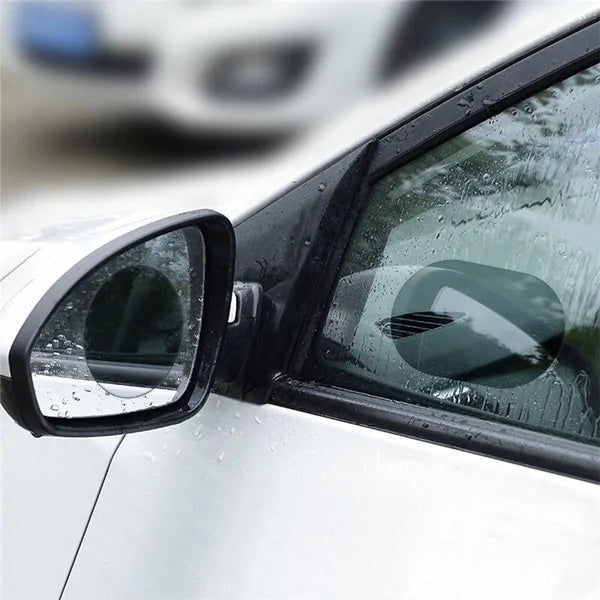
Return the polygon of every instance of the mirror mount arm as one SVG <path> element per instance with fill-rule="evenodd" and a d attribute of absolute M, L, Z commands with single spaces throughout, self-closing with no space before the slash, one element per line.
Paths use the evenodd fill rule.
<path fill-rule="evenodd" d="M 225 336 L 216 366 L 214 384 L 228 384 L 237 381 L 244 371 L 259 327 L 263 292 L 261 284 L 250 282 L 238 282 L 234 282 L 232 297 L 232 309 Z"/>

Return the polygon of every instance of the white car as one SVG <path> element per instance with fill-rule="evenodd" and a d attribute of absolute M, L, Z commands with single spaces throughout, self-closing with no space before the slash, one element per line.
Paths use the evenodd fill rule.
<path fill-rule="evenodd" d="M 4 226 L 0 362 L 3 407 L 18 426 L 3 418 L 3 597 L 8 598 L 454 598 L 595 599 L 600 593 L 598 507 L 600 503 L 600 346 L 599 155 L 600 12 L 577 2 L 500 29 L 347 116 L 254 175 L 243 169 L 197 183 L 188 179 L 45 198 L 47 206 L 19 203 Z M 147 203 L 145 216 L 127 209 L 140 197 Z"/>
<path fill-rule="evenodd" d="M 310 2 L 141 2 L 23 2 L 7 4 L 8 47 L 4 55 L 18 77 L 31 84 L 50 101 L 69 99 L 110 109 L 120 109 L 140 114 L 159 115 L 191 130 L 236 133 L 285 132 L 295 130 L 340 109 L 400 75 L 422 58 L 438 54 L 519 9 L 516 3 L 469 0 L 452 1 Z"/>

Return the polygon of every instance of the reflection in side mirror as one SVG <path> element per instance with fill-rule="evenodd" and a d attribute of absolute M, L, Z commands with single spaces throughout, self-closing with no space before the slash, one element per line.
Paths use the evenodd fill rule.
<path fill-rule="evenodd" d="M 203 406 L 212 385 L 218 356 L 226 331 L 232 293 L 235 245 L 233 228 L 227 218 L 213 211 L 200 210 L 171 216 L 143 225 L 97 247 L 69 268 L 57 281 L 42 289 L 36 305 L 25 315 L 8 353 L 8 375 L 0 377 L 2 405 L 16 423 L 35 435 L 72 436 L 111 435 L 158 428 L 181 422 L 195 414 Z"/>
<path fill-rule="evenodd" d="M 52 417 L 88 417 L 132 412 L 173 403 L 187 384 L 198 343 L 202 310 L 204 251 L 201 233 L 197 227 L 189 227 L 168 233 L 134 247 L 113 259 L 79 283 L 66 297 L 40 332 L 31 355 L 31 367 L 35 392 L 42 414 Z"/>

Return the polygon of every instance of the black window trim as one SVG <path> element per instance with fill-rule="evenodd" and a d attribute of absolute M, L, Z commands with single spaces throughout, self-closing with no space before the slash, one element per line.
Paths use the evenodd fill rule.
<path fill-rule="evenodd" d="M 342 234 L 335 241 L 318 294 L 313 300 L 303 326 L 299 332 L 290 362 L 274 380 L 265 401 L 278 405 L 430 441 L 594 482 L 600 484 L 600 447 L 497 420 L 475 417 L 448 410 L 381 398 L 358 391 L 337 388 L 331 383 L 316 383 L 318 370 L 314 358 L 314 345 L 333 295 L 337 273 L 353 232 L 368 199 L 370 188 L 375 181 L 422 154 L 522 100 L 600 61 L 600 19 L 597 14 L 592 20 L 497 70 L 474 81 L 468 86 L 426 108 L 394 129 L 383 133 L 370 148 L 370 160 L 359 188 L 348 209 Z"/>
<path fill-rule="evenodd" d="M 271 388 L 269 402 L 276 405 L 346 422 L 474 453 L 595 483 L 600 483 L 600 452 L 597 446 L 592 446 L 566 438 L 557 438 L 549 434 L 502 422 L 410 402 L 393 400 L 341 387 L 324 385 L 311 381 L 302 381 L 285 376 L 275 379 Z"/>

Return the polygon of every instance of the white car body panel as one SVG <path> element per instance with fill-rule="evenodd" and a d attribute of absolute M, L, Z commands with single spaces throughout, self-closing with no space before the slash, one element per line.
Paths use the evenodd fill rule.
<path fill-rule="evenodd" d="M 121 436 L 107 438 L 66 440 L 57 438 L 36 439 L 13 423 L 3 410 L 0 416 L 0 454 L 2 466 L 1 485 L 1 521 L 2 555 L 0 596 L 7 600 L 19 600 L 58 599 L 110 461 Z"/>
<path fill-rule="evenodd" d="M 600 531 L 596 528 L 600 486 L 424 442 L 272 406 L 259 407 L 212 395 L 203 410 L 186 424 L 127 437 L 116 453 L 63 597 L 67 600 L 97 598 L 361 598 L 367 597 L 444 598 L 597 598 L 600 594 Z M 404 119 L 446 91 L 597 10 L 593 4 L 577 3 L 551 10 L 473 44 L 422 75 L 403 82 L 402 89 L 389 90 L 277 160 L 260 166 L 240 165 L 235 173 L 179 173 L 171 178 L 52 194 L 22 195 L 3 211 L 3 251 L 11 247 L 2 282 L 0 373 L 11 375 L 6 356 L 16 333 L 33 306 L 58 277 L 94 248 L 155 216 L 203 207 L 219 210 L 236 223 L 265 205 L 286 187 L 390 125 Z M 3 598 L 58 598 L 103 476 L 118 440 L 35 440 L 3 417 Z"/>
<path fill-rule="evenodd" d="M 305 599 L 320 598 L 378 598 L 595 599 L 600 594 L 598 513 L 600 486 L 432 444 L 273 406 L 255 406 L 212 395 L 198 416 L 179 426 L 127 437 L 115 457 L 65 593 L 64 600 L 107 598 L 138 600 L 209 598 Z"/>

